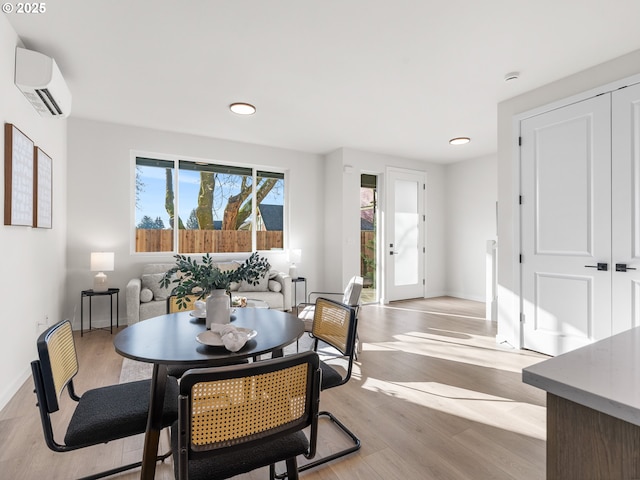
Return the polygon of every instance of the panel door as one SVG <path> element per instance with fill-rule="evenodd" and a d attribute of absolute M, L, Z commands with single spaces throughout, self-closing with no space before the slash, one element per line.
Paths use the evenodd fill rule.
<path fill-rule="evenodd" d="M 612 257 L 614 264 L 612 291 L 612 333 L 617 333 L 640 325 L 640 147 L 640 83 L 614 92 L 612 96 L 612 226 Z"/>
<path fill-rule="evenodd" d="M 389 301 L 424 297 L 425 284 L 424 279 L 424 190 L 425 180 L 423 171 L 390 170 L 388 172 L 388 183 L 389 191 L 387 197 L 388 212 L 386 225 L 387 231 L 386 292 Z"/>
<path fill-rule="evenodd" d="M 609 95 L 603 95 L 539 115 L 521 122 L 521 192 L 522 196 L 521 215 L 521 277 L 523 347 L 552 355 L 557 355 L 611 335 L 611 128 Z"/>

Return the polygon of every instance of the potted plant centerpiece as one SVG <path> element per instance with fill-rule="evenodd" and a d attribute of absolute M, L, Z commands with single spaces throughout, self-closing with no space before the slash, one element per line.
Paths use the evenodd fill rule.
<path fill-rule="evenodd" d="M 190 301 L 206 299 L 207 327 L 210 328 L 211 323 L 228 323 L 230 319 L 230 302 L 229 291 L 231 283 L 245 281 L 253 285 L 257 284 L 262 277 L 268 273 L 270 266 L 267 260 L 255 252 L 235 269 L 221 270 L 208 253 L 202 257 L 202 261 L 198 263 L 195 259 L 182 255 L 175 255 L 176 265 L 166 272 L 160 283 L 166 289 L 171 283 L 176 284 L 171 293 L 176 296 L 176 303 L 179 309 L 187 308 Z"/>

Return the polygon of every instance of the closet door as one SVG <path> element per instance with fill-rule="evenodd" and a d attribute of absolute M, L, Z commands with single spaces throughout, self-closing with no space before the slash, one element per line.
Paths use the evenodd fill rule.
<path fill-rule="evenodd" d="M 611 142 L 610 95 L 602 95 L 521 121 L 521 250 L 522 256 L 521 277 L 523 344 L 525 348 L 553 355 L 558 355 L 611 335 Z"/>
<path fill-rule="evenodd" d="M 613 160 L 612 171 L 612 258 L 613 264 L 612 303 L 612 329 L 614 334 L 640 325 L 640 139 L 640 83 L 612 92 L 612 156 Z"/>

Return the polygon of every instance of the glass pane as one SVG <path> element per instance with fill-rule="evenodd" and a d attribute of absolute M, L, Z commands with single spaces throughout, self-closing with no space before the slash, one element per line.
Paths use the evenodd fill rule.
<path fill-rule="evenodd" d="M 179 195 L 178 199 L 180 220 L 179 229 L 179 253 L 206 253 L 247 252 L 252 251 L 251 225 L 252 197 L 252 169 L 183 161 L 179 161 Z"/>
<path fill-rule="evenodd" d="M 135 252 L 173 252 L 173 230 L 172 226 L 173 196 L 174 162 L 141 158 L 136 158 L 136 188 L 135 223 L 136 229 Z M 166 206 L 169 199 L 169 207 Z"/>
<path fill-rule="evenodd" d="M 395 250 L 397 254 L 395 258 L 395 285 L 415 285 L 418 281 L 419 272 L 418 268 L 419 262 L 419 237 L 418 182 L 402 180 L 396 180 L 395 189 Z"/>
<path fill-rule="evenodd" d="M 283 236 L 284 214 L 284 175 L 280 173 L 258 171 L 256 183 L 256 197 L 258 205 L 256 224 L 257 250 L 261 250 L 282 249 L 284 242 Z"/>
<path fill-rule="evenodd" d="M 362 294 L 362 303 L 369 303 L 377 301 L 376 284 L 376 222 L 377 194 L 376 187 L 377 179 L 375 175 L 361 174 L 360 202 L 360 230 L 361 244 L 360 251 L 361 261 L 360 263 L 361 275 L 364 281 L 364 286 Z"/>

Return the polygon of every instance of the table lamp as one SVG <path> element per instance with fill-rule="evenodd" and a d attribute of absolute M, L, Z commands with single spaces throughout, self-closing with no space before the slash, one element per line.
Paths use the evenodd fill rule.
<path fill-rule="evenodd" d="M 300 263 L 301 259 L 301 249 L 291 249 L 289 252 L 290 267 L 289 268 L 289 276 L 294 280 L 298 278 L 297 272 L 297 268 L 296 263 Z"/>
<path fill-rule="evenodd" d="M 108 290 L 108 282 L 107 275 L 104 274 L 104 271 L 114 271 L 114 252 L 91 252 L 91 271 L 96 271 L 100 273 L 95 274 L 93 288 L 94 292 L 104 292 Z"/>

